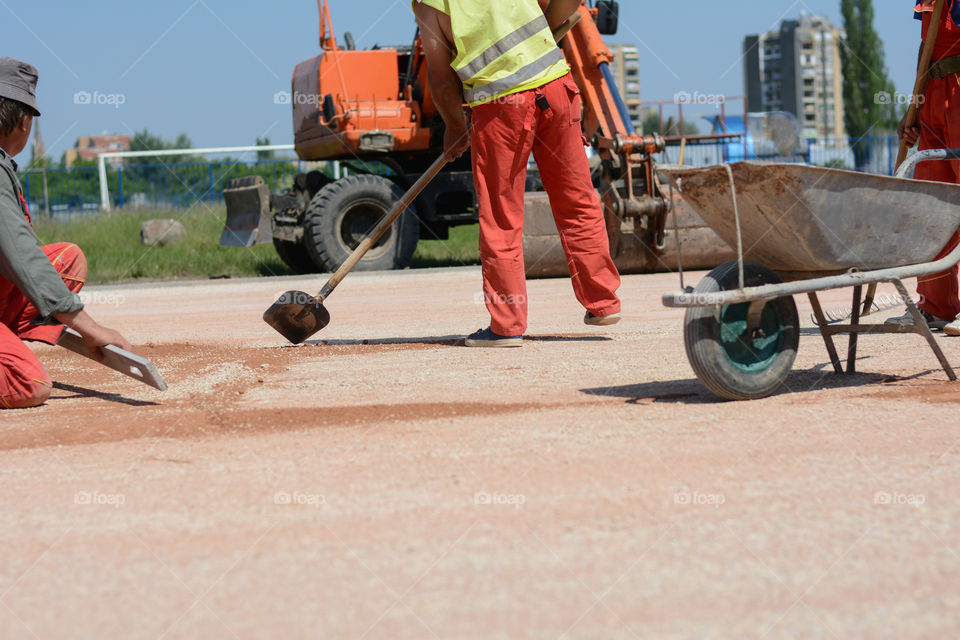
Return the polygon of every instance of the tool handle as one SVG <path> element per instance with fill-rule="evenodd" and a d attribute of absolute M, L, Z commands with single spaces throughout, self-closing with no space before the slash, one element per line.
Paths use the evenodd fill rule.
<path fill-rule="evenodd" d="M 390 227 L 420 194 L 423 190 L 437 175 L 447 163 L 446 154 L 439 157 L 403 196 L 401 199 L 371 233 L 364 239 L 324 286 L 318 296 L 321 301 L 327 298 L 339 284 L 353 269 L 370 249 L 386 232 Z"/>
<path fill-rule="evenodd" d="M 581 21 L 582 17 L 579 10 L 574 13 L 562 24 L 553 32 L 554 39 L 558 44 L 569 31 Z"/>
<path fill-rule="evenodd" d="M 912 97 L 905 120 L 905 127 L 912 127 L 916 125 L 918 114 L 918 98 L 924 93 L 939 32 L 943 10 L 945 5 L 945 0 L 937 0 L 934 9 L 918 68 L 917 76 Z M 895 171 L 899 168 L 906 158 L 910 148 L 905 141 L 901 141 Z"/>

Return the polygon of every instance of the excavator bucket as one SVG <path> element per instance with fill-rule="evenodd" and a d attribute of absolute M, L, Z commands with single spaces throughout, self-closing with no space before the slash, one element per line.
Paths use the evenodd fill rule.
<path fill-rule="evenodd" d="M 259 175 L 231 180 L 230 187 L 223 192 L 227 213 L 226 221 L 220 240 L 220 246 L 247 247 L 272 241 L 272 226 L 270 210 L 270 190 Z"/>

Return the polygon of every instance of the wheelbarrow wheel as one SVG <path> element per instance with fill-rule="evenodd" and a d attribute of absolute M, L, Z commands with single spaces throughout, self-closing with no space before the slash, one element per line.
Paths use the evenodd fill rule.
<path fill-rule="evenodd" d="M 759 333 L 748 332 L 748 312 L 750 303 L 723 306 L 691 307 L 686 312 L 684 330 L 685 347 L 689 361 L 698 378 L 714 394 L 723 399 L 744 400 L 768 397 L 780 387 L 792 368 L 799 343 L 799 317 L 794 299 L 788 296 L 767 302 L 761 311 Z M 711 271 L 697 287 L 693 295 L 702 296 L 722 291 L 736 290 L 739 286 L 737 262 L 729 262 Z M 759 264 L 744 262 L 744 283 L 747 287 L 781 283 L 780 278 L 774 272 Z"/>

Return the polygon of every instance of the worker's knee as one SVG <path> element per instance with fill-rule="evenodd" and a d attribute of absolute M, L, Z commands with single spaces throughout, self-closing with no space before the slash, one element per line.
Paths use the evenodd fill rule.
<path fill-rule="evenodd" d="M 7 357 L 0 357 L 0 408 L 13 409 L 34 407 L 44 404 L 51 395 L 52 387 L 52 381 L 40 362 L 28 352 L 25 356 L 21 356 L 12 361 Z"/>
<path fill-rule="evenodd" d="M 44 250 L 53 265 L 71 290 L 76 291 L 86 282 L 88 267 L 85 255 L 78 245 L 66 242 L 43 246 Z"/>
<path fill-rule="evenodd" d="M 22 389 L 10 396 L 4 396 L 0 402 L 0 408 L 7 409 L 20 409 L 36 407 L 44 404 L 49 398 L 53 388 L 48 384 L 35 383 L 27 388 Z"/>

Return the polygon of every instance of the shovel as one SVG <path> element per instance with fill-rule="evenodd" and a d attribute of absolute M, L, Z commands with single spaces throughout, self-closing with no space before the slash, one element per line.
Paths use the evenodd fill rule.
<path fill-rule="evenodd" d="M 378 225 L 359 245 L 327 282 L 316 296 L 300 291 L 286 291 L 264 314 L 262 319 L 293 344 L 301 343 L 328 325 L 330 321 L 330 315 L 323 303 L 346 276 L 378 241 L 444 167 L 448 163 L 444 154 L 434 162 L 430 167 L 404 195 Z"/>

